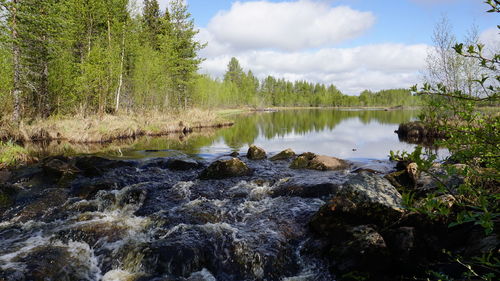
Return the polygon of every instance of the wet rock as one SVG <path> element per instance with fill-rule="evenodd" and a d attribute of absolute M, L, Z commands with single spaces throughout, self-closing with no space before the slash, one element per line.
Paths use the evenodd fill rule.
<path fill-rule="evenodd" d="M 248 150 L 247 154 L 247 158 L 251 160 L 261 160 L 266 158 L 266 152 L 261 148 L 254 145 L 251 145 Z"/>
<path fill-rule="evenodd" d="M 326 236 L 331 235 L 344 235 L 346 225 L 374 224 L 385 226 L 392 223 L 402 216 L 403 212 L 401 195 L 387 180 L 376 175 L 363 172 L 350 178 L 330 201 L 320 208 L 311 221 L 311 225 L 314 230 L 319 233 Z"/>
<path fill-rule="evenodd" d="M 230 153 L 229 156 L 234 157 L 238 157 L 239 156 L 239 152 L 238 151 L 234 151 Z"/>
<path fill-rule="evenodd" d="M 272 189 L 271 194 L 272 197 L 285 196 L 295 196 L 305 198 L 319 198 L 330 195 L 335 194 L 339 189 L 339 185 L 335 183 L 328 182 L 318 183 L 309 183 L 299 180 L 292 179 L 282 183 Z"/>
<path fill-rule="evenodd" d="M 292 149 L 288 148 L 271 157 L 270 160 L 274 161 L 281 160 L 288 160 L 296 156 L 295 152 Z"/>
<path fill-rule="evenodd" d="M 67 159 L 62 157 L 58 158 L 49 158 L 43 161 L 42 164 L 42 168 L 47 175 L 59 178 L 67 174 L 74 174 L 79 172 L 80 170 L 75 166 Z"/>
<path fill-rule="evenodd" d="M 109 170 L 124 167 L 129 167 L 134 165 L 133 161 L 128 161 L 112 160 L 100 157 L 94 156 L 90 156 L 86 157 L 77 157 L 74 164 L 78 169 L 82 171 L 85 176 L 90 177 L 94 177 L 102 175 Z"/>
<path fill-rule="evenodd" d="M 6 184 L 1 184 L 0 182 L 0 214 L 8 208 L 12 206 L 13 205 L 15 201 L 15 197 L 18 192 L 18 190 L 15 186 Z"/>
<path fill-rule="evenodd" d="M 251 171 L 244 162 L 236 158 L 233 158 L 225 160 L 221 159 L 216 161 L 211 164 L 201 173 L 200 178 L 203 179 L 221 179 L 231 177 L 243 176 L 251 174 Z"/>
<path fill-rule="evenodd" d="M 309 153 L 304 153 L 300 155 L 291 163 L 290 168 L 295 169 L 310 169 L 323 171 L 330 170 L 338 170 L 345 169 L 349 166 L 344 160 L 333 157 L 321 155 L 317 155 L 313 153 L 307 152 Z"/>
<path fill-rule="evenodd" d="M 349 234 L 349 239 L 345 242 L 331 248 L 331 255 L 335 258 L 333 264 L 337 272 L 344 273 L 355 271 L 364 271 L 375 272 L 383 270 L 393 265 L 387 264 L 388 254 L 387 246 L 383 237 L 370 225 L 360 225 L 346 230 Z"/>
<path fill-rule="evenodd" d="M 10 171 L 6 170 L 4 170 L 0 169 L 0 184 L 6 183 L 11 177 L 12 173 Z"/>
<path fill-rule="evenodd" d="M 62 206 L 68 197 L 67 192 L 61 190 L 61 189 L 54 188 L 45 190 L 42 195 L 26 206 L 17 214 L 15 220 L 21 222 L 25 222 L 34 219 L 40 219 L 42 216 L 48 218 L 53 214 L 57 214 L 58 207 Z"/>
<path fill-rule="evenodd" d="M 121 240 L 128 230 L 126 226 L 117 224 L 110 222 L 79 222 L 81 223 L 70 229 L 58 232 L 57 236 L 62 240 L 83 241 L 91 246 L 95 246 L 99 242 L 104 241 L 112 243 Z"/>
<path fill-rule="evenodd" d="M 188 170 L 195 169 L 201 167 L 201 163 L 200 163 L 193 159 L 186 158 L 184 159 L 170 159 L 168 160 L 166 165 L 168 169 L 175 170 Z"/>
<path fill-rule="evenodd" d="M 108 178 L 102 178 L 95 181 L 89 181 L 78 182 L 77 184 L 73 184 L 70 190 L 71 195 L 86 199 L 91 199 L 98 191 L 103 190 L 110 190 L 118 188 L 116 181 L 112 179 Z"/>
<path fill-rule="evenodd" d="M 39 281 L 54 280 L 68 281 L 71 280 L 88 280 L 88 272 L 81 267 L 81 262 L 74 258 L 66 247 L 58 246 L 41 246 L 33 249 L 29 253 L 14 259 L 15 262 L 23 263 L 26 267 L 23 280 Z"/>

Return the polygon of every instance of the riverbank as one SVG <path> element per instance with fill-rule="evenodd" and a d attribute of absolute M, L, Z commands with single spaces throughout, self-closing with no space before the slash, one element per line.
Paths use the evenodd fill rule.
<path fill-rule="evenodd" d="M 176 113 L 145 112 L 141 114 L 137 113 L 83 117 L 75 116 L 53 117 L 48 119 L 36 120 L 29 122 L 21 122 L 18 126 L 9 121 L 3 121 L 0 125 L 0 139 L 6 141 L 20 142 L 43 141 L 52 141 L 56 140 L 67 141 L 71 143 L 104 143 L 119 139 L 130 138 L 141 136 L 159 136 L 182 132 L 189 132 L 195 129 L 231 126 L 233 123 L 224 111 L 215 111 L 192 109 Z"/>

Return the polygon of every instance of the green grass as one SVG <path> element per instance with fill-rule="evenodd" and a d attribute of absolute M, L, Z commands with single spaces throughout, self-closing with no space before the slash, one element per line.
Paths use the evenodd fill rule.
<path fill-rule="evenodd" d="M 26 149 L 12 142 L 0 142 L 0 168 L 13 167 L 18 165 L 27 163 L 32 161 L 33 159 L 32 157 Z"/>

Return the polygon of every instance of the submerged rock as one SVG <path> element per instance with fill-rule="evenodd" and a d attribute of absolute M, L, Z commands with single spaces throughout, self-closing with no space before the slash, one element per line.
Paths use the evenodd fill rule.
<path fill-rule="evenodd" d="M 251 145 L 248 150 L 247 154 L 247 158 L 251 160 L 261 160 L 266 158 L 266 152 L 261 148 L 254 145 Z"/>
<path fill-rule="evenodd" d="M 200 163 L 193 159 L 186 158 L 184 159 L 169 159 L 166 164 L 168 169 L 175 170 L 188 170 L 195 169 L 201 167 L 201 163 Z"/>
<path fill-rule="evenodd" d="M 346 169 L 348 166 L 347 162 L 341 159 L 333 157 L 321 155 L 317 155 L 313 153 L 308 152 L 300 155 L 291 163 L 290 168 L 295 169 L 310 169 L 323 171 L 330 170 L 337 170 Z"/>
<path fill-rule="evenodd" d="M 200 177 L 202 179 L 221 179 L 231 177 L 243 176 L 251 174 L 251 171 L 245 163 L 240 160 L 236 158 L 233 158 L 225 160 L 218 160 L 209 165 L 201 174 Z"/>
<path fill-rule="evenodd" d="M 288 148 L 271 157 L 270 159 L 271 161 L 284 160 L 288 160 L 296 156 L 296 154 L 292 149 Z"/>
<path fill-rule="evenodd" d="M 26 253 L 14 258 L 14 262 L 23 264 L 25 268 L 22 272 L 18 272 L 9 276 L 8 272 L 6 280 L 28 280 L 35 281 L 58 280 L 88 280 L 95 277 L 95 274 L 89 260 L 84 260 L 88 254 L 88 249 L 78 244 L 81 248 L 71 248 L 64 246 L 38 246 Z M 14 276 L 20 279 L 10 278 Z"/>

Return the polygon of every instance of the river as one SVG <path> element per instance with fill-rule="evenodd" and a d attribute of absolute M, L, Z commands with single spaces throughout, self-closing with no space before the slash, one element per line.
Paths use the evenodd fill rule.
<path fill-rule="evenodd" d="M 202 280 L 335 280 L 327 261 L 320 255 L 321 241 L 309 230 L 308 223 L 314 214 L 328 199 L 329 190 L 346 181 L 359 168 L 370 168 L 382 174 L 392 171 L 394 164 L 386 159 L 390 150 L 411 150 L 414 145 L 399 141 L 394 131 L 400 123 L 416 119 L 417 111 L 304 110 L 277 111 L 238 115 L 234 127 L 171 137 L 143 138 L 123 143 L 91 148 L 82 146 L 63 148 L 73 154 L 84 151 L 92 152 L 93 157 L 52 158 L 37 165 L 16 170 L 3 185 L 0 227 L 0 280 L 85 280 L 89 281 Z M 290 170 L 288 161 L 250 160 L 244 156 L 249 144 L 255 144 L 265 149 L 269 156 L 289 147 L 298 153 L 311 152 L 342 158 L 349 161 L 349 169 L 339 171 Z M 254 171 L 252 175 L 216 180 L 202 180 L 197 177 L 213 161 L 236 151 L 241 159 Z M 194 165 L 186 169 L 172 169 L 168 159 L 183 159 Z M 64 163 L 66 171 L 54 170 L 53 163 Z M 59 151 L 57 145 L 33 149 Z M 318 192 L 300 192 L 296 190 L 314 190 Z"/>

